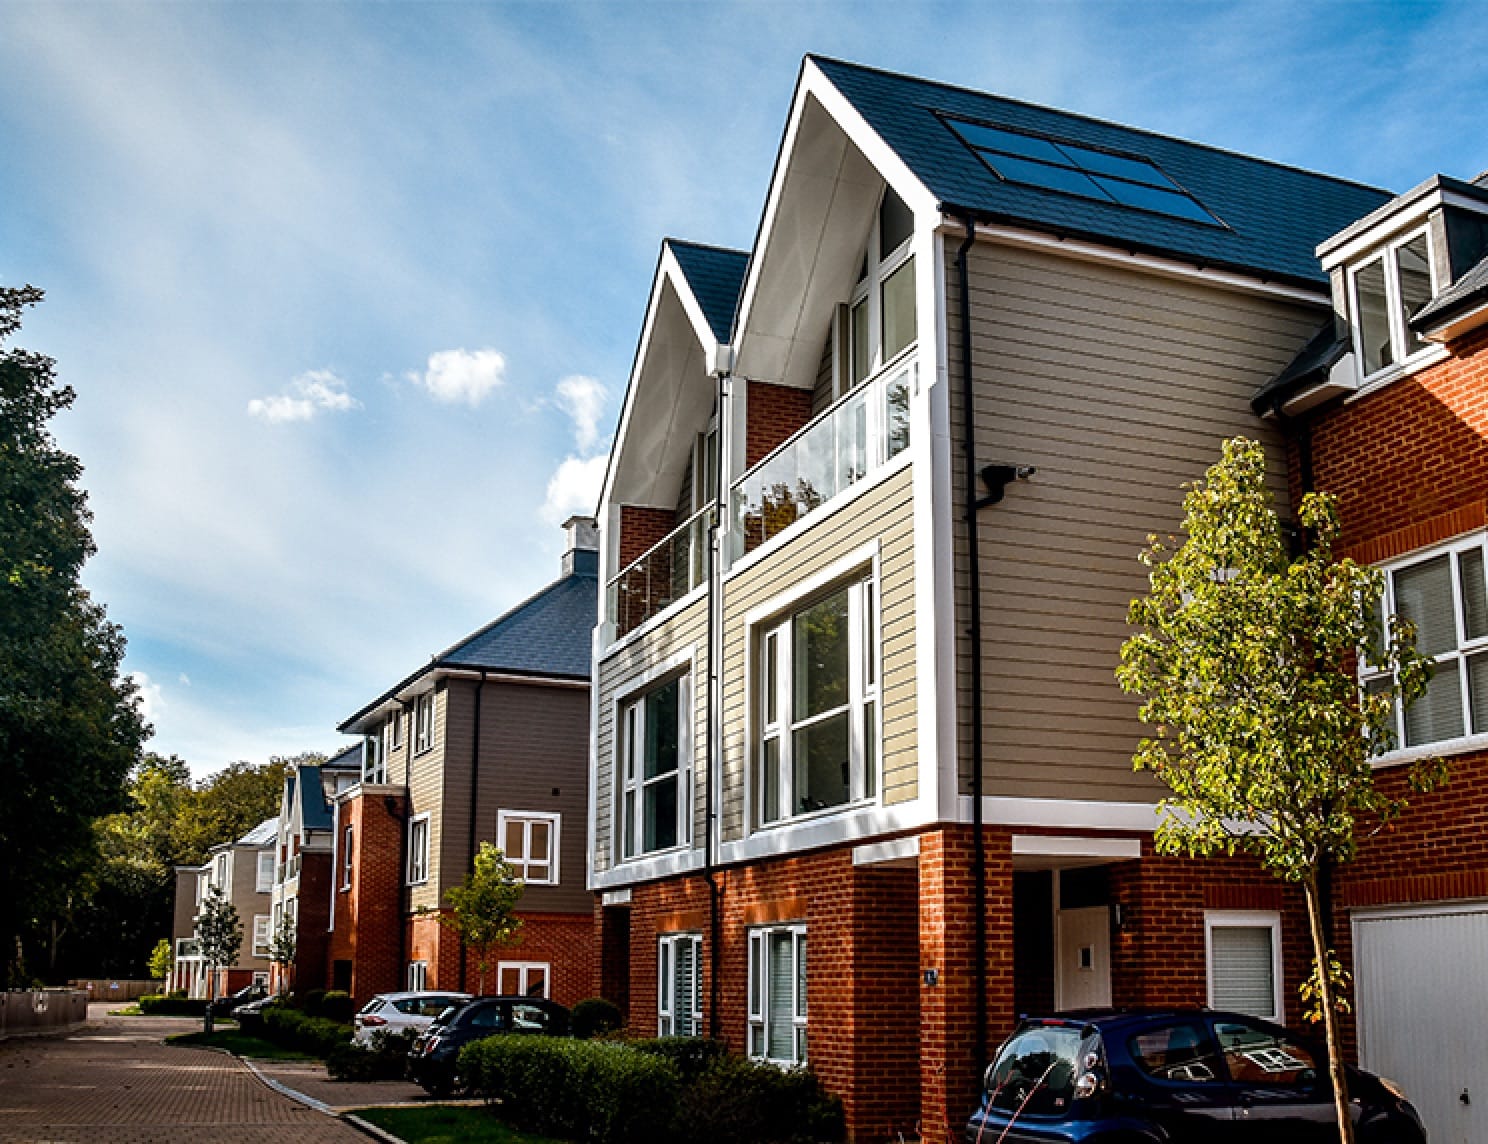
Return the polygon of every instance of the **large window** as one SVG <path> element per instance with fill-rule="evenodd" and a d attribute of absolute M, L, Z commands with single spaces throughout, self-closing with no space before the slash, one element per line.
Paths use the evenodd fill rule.
<path fill-rule="evenodd" d="M 1282 1020 L 1282 989 L 1279 915 L 1271 912 L 1210 911 L 1205 917 L 1208 987 L 1208 1003 L 1211 1008 L 1232 1011 L 1270 1020 Z"/>
<path fill-rule="evenodd" d="M 788 1064 L 804 1063 L 807 1059 L 807 996 L 806 929 L 803 924 L 753 930 L 749 936 L 749 975 L 748 998 L 750 1056 Z"/>
<path fill-rule="evenodd" d="M 1416 625 L 1416 648 L 1435 659 L 1435 672 L 1424 696 L 1403 711 L 1396 705 L 1397 742 L 1409 748 L 1488 733 L 1488 591 L 1485 586 L 1483 537 L 1479 536 L 1433 555 L 1388 569 L 1383 614 L 1394 613 Z M 1387 687 L 1389 678 L 1364 664 L 1363 680 L 1366 690 Z"/>
<path fill-rule="evenodd" d="M 690 806 L 690 737 L 687 733 L 687 719 L 690 708 L 687 675 L 680 675 L 651 689 L 638 699 L 622 707 L 620 715 L 622 793 L 620 811 L 621 858 L 626 859 L 683 845 L 687 841 Z"/>
<path fill-rule="evenodd" d="M 867 579 L 840 588 L 796 611 L 759 634 L 757 689 L 759 734 L 756 777 L 757 825 L 768 825 L 781 820 L 876 797 L 879 750 L 879 677 L 874 582 Z"/>
<path fill-rule="evenodd" d="M 504 961 L 497 964 L 497 992 L 502 995 L 547 998 L 549 994 L 551 975 L 551 967 L 549 963 Z"/>
<path fill-rule="evenodd" d="M 376 735 L 368 735 L 363 740 L 362 763 L 362 783 L 369 785 L 377 785 L 386 782 L 386 760 L 381 738 Z"/>
<path fill-rule="evenodd" d="M 252 936 L 252 956 L 256 958 L 266 958 L 270 955 L 271 933 L 271 915 L 255 915 L 253 919 Z"/>
<path fill-rule="evenodd" d="M 658 944 L 658 1036 L 702 1036 L 702 939 L 700 935 L 683 933 L 662 936 Z"/>
<path fill-rule="evenodd" d="M 885 188 L 876 226 L 872 229 L 852 298 L 839 320 L 837 389 L 840 395 L 859 384 L 916 342 L 917 326 L 914 261 L 910 251 L 914 220 L 911 210 L 891 189 Z"/>
<path fill-rule="evenodd" d="M 262 893 L 271 891 L 274 883 L 275 869 L 275 852 L 271 850 L 259 851 L 257 858 L 256 883 L 256 891 Z"/>
<path fill-rule="evenodd" d="M 407 873 L 408 884 L 419 884 L 427 881 L 429 860 L 429 815 L 426 813 L 412 818 L 409 823 Z"/>
<path fill-rule="evenodd" d="M 415 705 L 414 718 L 414 737 L 413 748 L 415 753 L 421 753 L 432 748 L 434 744 L 434 736 L 435 692 L 428 692 L 417 697 Z"/>
<path fill-rule="evenodd" d="M 1392 244 L 1351 271 L 1352 305 L 1356 344 L 1363 376 L 1367 378 L 1403 361 L 1428 346 L 1408 325 L 1410 317 L 1433 297 L 1433 274 L 1428 231 L 1422 230 Z"/>
<path fill-rule="evenodd" d="M 558 866 L 560 814 L 544 812 L 499 810 L 498 815 L 498 832 L 505 858 L 516 870 L 519 877 L 528 884 L 556 884 L 559 879 Z"/>

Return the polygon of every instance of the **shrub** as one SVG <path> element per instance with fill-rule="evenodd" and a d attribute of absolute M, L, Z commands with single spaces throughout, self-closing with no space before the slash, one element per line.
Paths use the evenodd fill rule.
<path fill-rule="evenodd" d="M 372 1048 L 365 1048 L 348 1042 L 337 1046 L 328 1054 L 326 1061 L 328 1074 L 332 1079 L 354 1081 L 399 1079 L 404 1076 L 408 1054 L 416 1034 L 411 1029 L 392 1032 L 383 1029 L 374 1035 Z"/>
<path fill-rule="evenodd" d="M 620 1009 L 615 1003 L 603 998 L 588 998 L 575 1004 L 570 1015 L 570 1030 L 573 1036 L 580 1039 L 588 1039 L 618 1030 L 623 1024 L 623 1016 Z"/>
<path fill-rule="evenodd" d="M 345 991 L 334 990 L 326 992 L 320 1000 L 318 1016 L 327 1019 L 350 1024 L 355 1010 L 353 998 Z"/>
<path fill-rule="evenodd" d="M 283 1046 L 301 1050 L 316 1056 L 326 1057 L 338 1046 L 349 1042 L 353 1031 L 348 1025 L 312 1016 L 288 1006 L 274 1005 L 262 1010 L 261 1035 Z"/>
<path fill-rule="evenodd" d="M 488 1038 L 468 1046 L 460 1054 L 458 1071 L 470 1088 L 489 1101 L 500 1101 L 500 1117 L 522 1131 L 605 1144 L 664 1139 L 668 1133 L 680 1079 L 674 1066 L 660 1055 L 639 1052 L 630 1046 L 607 1042 L 511 1035 Z"/>
<path fill-rule="evenodd" d="M 292 993 L 289 999 L 289 1005 L 312 1017 L 320 1015 L 320 1007 L 326 991 L 318 988 Z"/>
<path fill-rule="evenodd" d="M 667 1060 L 671 1063 L 678 1073 L 680 1082 L 684 1087 L 694 1084 L 709 1067 L 726 1056 L 726 1046 L 722 1041 L 698 1037 L 669 1036 L 633 1042 L 632 1046 L 638 1051 Z"/>
<path fill-rule="evenodd" d="M 678 1096 L 673 1138 L 680 1144 L 811 1144 L 844 1139 L 845 1123 L 841 1102 L 823 1091 L 815 1075 L 805 1068 L 783 1070 L 773 1064 L 719 1054 Z"/>
<path fill-rule="evenodd" d="M 194 999 L 165 995 L 142 995 L 137 1002 L 141 1013 L 148 1015 L 202 1017 L 208 1002 L 204 999 Z"/>

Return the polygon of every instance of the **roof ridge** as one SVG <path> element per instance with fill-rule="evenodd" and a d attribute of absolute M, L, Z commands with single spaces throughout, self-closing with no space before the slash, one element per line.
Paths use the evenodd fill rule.
<path fill-rule="evenodd" d="M 747 258 L 752 254 L 749 250 L 723 246 L 718 244 L 698 242 L 673 236 L 663 236 L 663 243 L 675 246 L 684 246 L 696 249 L 736 255 Z"/>
<path fill-rule="evenodd" d="M 1390 189 L 1244 152 L 1062 108 L 971 87 L 863 64 L 817 53 L 807 53 L 806 59 L 837 65 L 859 71 L 969 95 L 996 100 L 1037 111 L 1054 113 L 1101 127 L 1114 129 L 1210 152 L 1359 189 L 1394 196 Z M 943 107 L 930 110 L 944 112 Z"/>

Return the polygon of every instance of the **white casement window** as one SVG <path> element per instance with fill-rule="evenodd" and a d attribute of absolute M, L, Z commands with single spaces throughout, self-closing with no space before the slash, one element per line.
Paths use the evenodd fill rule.
<path fill-rule="evenodd" d="M 256 882 L 256 891 L 262 893 L 270 892 L 274 886 L 275 868 L 275 853 L 272 849 L 258 852 L 257 859 Z"/>
<path fill-rule="evenodd" d="M 407 865 L 407 882 L 411 885 L 425 883 L 428 878 L 430 825 L 428 812 L 411 818 L 409 825 Z"/>
<path fill-rule="evenodd" d="M 1394 242 L 1374 256 L 1351 269 L 1349 276 L 1355 347 L 1363 378 L 1368 379 L 1428 348 L 1428 344 L 1408 326 L 1409 319 L 1433 297 L 1435 277 L 1428 231 L 1424 228 Z"/>
<path fill-rule="evenodd" d="M 348 891 L 351 886 L 354 863 L 354 845 L 355 841 L 354 828 L 351 824 L 344 828 L 342 852 L 342 875 L 341 888 Z"/>
<path fill-rule="evenodd" d="M 252 936 L 252 956 L 259 958 L 267 958 L 270 954 L 271 930 L 271 915 L 257 915 L 253 917 Z"/>
<path fill-rule="evenodd" d="M 410 961 L 407 966 L 406 979 L 406 989 L 411 992 L 421 992 L 427 989 L 428 966 L 426 961 Z"/>
<path fill-rule="evenodd" d="M 503 961 L 497 964 L 497 992 L 502 995 L 548 998 L 549 994 L 551 975 L 550 963 Z"/>
<path fill-rule="evenodd" d="M 758 739 L 755 784 L 756 825 L 763 826 L 804 815 L 877 797 L 880 727 L 879 676 L 875 585 L 871 578 L 839 587 L 759 632 L 757 686 Z"/>
<path fill-rule="evenodd" d="M 363 738 L 362 769 L 362 783 L 369 785 L 378 785 L 386 782 L 386 761 L 379 736 L 369 735 Z"/>
<path fill-rule="evenodd" d="M 413 748 L 415 753 L 422 753 L 432 748 L 434 744 L 435 700 L 435 693 L 431 691 L 419 696 L 415 703 L 414 717 Z"/>
<path fill-rule="evenodd" d="M 384 756 L 401 746 L 402 724 L 402 713 L 396 710 L 389 715 L 383 726 L 382 732 L 384 745 Z"/>
<path fill-rule="evenodd" d="M 1484 538 L 1481 534 L 1425 557 L 1386 567 L 1386 592 L 1380 609 L 1383 615 L 1397 614 L 1415 624 L 1417 650 L 1435 659 L 1435 671 L 1425 694 L 1403 712 L 1396 703 L 1397 744 L 1410 748 L 1488 734 L 1488 589 L 1485 585 Z M 1389 677 L 1364 664 L 1360 677 L 1366 690 L 1388 687 Z"/>
<path fill-rule="evenodd" d="M 556 884 L 559 880 L 558 862 L 561 816 L 556 813 L 502 809 L 498 811 L 498 833 L 505 858 L 516 870 L 519 877 L 527 884 Z"/>
<path fill-rule="evenodd" d="M 621 789 L 619 816 L 620 856 L 623 860 L 684 845 L 690 836 L 691 782 L 690 689 L 688 675 L 682 674 L 651 688 L 645 694 L 621 707 L 619 720 Z"/>
<path fill-rule="evenodd" d="M 839 397 L 857 386 L 914 344 L 917 338 L 917 326 L 914 260 L 910 253 L 914 221 L 910 208 L 891 189 L 885 188 L 877 217 L 877 225 L 872 228 L 855 289 L 848 305 L 839 309 L 837 321 L 836 390 Z"/>
<path fill-rule="evenodd" d="M 753 929 L 749 934 L 748 1005 L 750 1056 L 785 1064 L 799 1064 L 807 1061 L 807 965 L 806 928 L 803 924 Z"/>
<path fill-rule="evenodd" d="M 203 873 L 198 875 L 196 883 L 195 904 L 200 907 L 206 895 L 207 888 L 210 881 L 210 873 Z"/>
<path fill-rule="evenodd" d="M 1283 1020 L 1280 916 L 1272 912 L 1210 911 L 1205 913 L 1206 958 L 1209 1007 L 1276 1021 Z"/>
<path fill-rule="evenodd" d="M 681 933 L 662 936 L 658 943 L 658 1036 L 702 1036 L 702 937 L 697 934 Z"/>
<path fill-rule="evenodd" d="M 215 860 L 215 868 L 213 881 L 214 885 L 224 893 L 230 896 L 231 888 L 229 879 L 230 857 L 228 853 L 218 854 Z"/>

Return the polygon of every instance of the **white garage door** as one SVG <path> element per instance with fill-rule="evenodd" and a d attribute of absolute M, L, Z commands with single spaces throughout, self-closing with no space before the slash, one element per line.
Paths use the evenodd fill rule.
<path fill-rule="evenodd" d="M 1361 1065 L 1370 1071 L 1399 1081 L 1423 1116 L 1431 1144 L 1484 1144 L 1488 1139 L 1488 903 L 1475 903 L 1426 909 L 1360 912 L 1353 919 Z"/>

